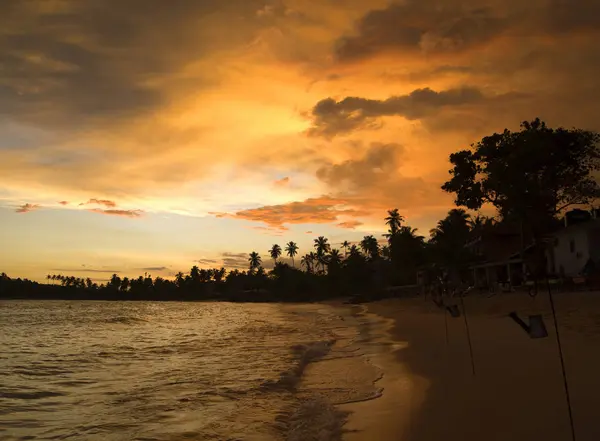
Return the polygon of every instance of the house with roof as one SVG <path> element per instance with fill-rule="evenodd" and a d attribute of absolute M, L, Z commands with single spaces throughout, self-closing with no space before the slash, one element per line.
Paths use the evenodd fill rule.
<path fill-rule="evenodd" d="M 590 272 L 600 267 L 600 219 L 596 218 L 591 218 L 590 220 L 579 222 L 569 225 L 555 232 L 550 239 L 546 252 L 547 268 L 548 273 L 563 278 L 567 277 L 571 278 L 580 276 Z"/>
<path fill-rule="evenodd" d="M 522 236 L 519 227 L 513 224 L 499 224 L 484 232 L 466 245 L 475 259 L 469 268 L 471 285 L 477 288 L 492 288 L 502 284 L 510 286 L 522 284 L 523 278 L 523 266 L 522 250 L 528 251 L 531 247 L 531 238 Z"/>

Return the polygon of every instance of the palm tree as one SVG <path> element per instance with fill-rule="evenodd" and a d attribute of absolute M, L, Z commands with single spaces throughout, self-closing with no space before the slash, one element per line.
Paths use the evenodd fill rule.
<path fill-rule="evenodd" d="M 48 275 L 46 277 L 48 282 L 46 283 L 49 284 L 52 277 L 50 274 L 46 274 Z"/>
<path fill-rule="evenodd" d="M 321 263 L 323 272 L 324 270 L 324 261 L 325 257 L 331 249 L 329 242 L 328 244 L 328 239 L 323 236 L 320 236 L 316 239 L 314 239 L 314 247 L 316 251 L 317 260 Z"/>
<path fill-rule="evenodd" d="M 381 249 L 381 253 L 382 257 L 387 258 L 385 259 L 390 259 L 391 255 L 391 250 L 389 245 L 384 245 Z"/>
<path fill-rule="evenodd" d="M 175 282 L 177 287 L 180 289 L 184 286 L 185 280 L 184 275 L 182 272 L 178 272 L 175 277 Z"/>
<path fill-rule="evenodd" d="M 257 252 L 254 251 L 249 254 L 249 259 L 248 259 L 250 266 L 250 271 L 252 271 L 261 266 L 262 260 L 260 256 Z"/>
<path fill-rule="evenodd" d="M 371 235 L 367 235 L 369 236 L 364 236 L 363 240 L 360 243 L 361 249 L 362 247 L 364 253 L 372 259 L 375 259 L 379 254 L 379 245 L 376 238 Z"/>
<path fill-rule="evenodd" d="M 215 269 L 213 272 L 213 277 L 216 283 L 221 283 L 225 277 L 226 273 L 226 272 L 225 268 L 220 268 L 219 270 Z"/>
<path fill-rule="evenodd" d="M 349 253 L 350 256 L 356 256 L 360 255 L 360 251 L 357 245 L 351 245 Z"/>
<path fill-rule="evenodd" d="M 339 265 L 341 262 L 341 256 L 339 250 L 335 249 L 332 249 L 330 253 L 328 261 L 329 265 Z"/>
<path fill-rule="evenodd" d="M 285 249 L 287 253 L 287 254 L 292 260 L 293 265 L 295 268 L 294 257 L 295 256 L 296 256 L 298 252 L 298 247 L 296 243 L 292 241 L 291 241 L 289 242 L 288 242 Z"/>
<path fill-rule="evenodd" d="M 310 254 L 308 253 L 302 257 L 301 260 L 301 266 L 303 266 L 305 267 L 307 272 L 310 273 L 312 272 L 312 259 Z"/>
<path fill-rule="evenodd" d="M 346 240 L 341 244 L 344 250 L 344 256 L 346 259 L 348 252 L 348 248 L 349 248 L 351 244 Z"/>
<path fill-rule="evenodd" d="M 276 265 L 277 261 L 277 259 L 280 257 L 282 253 L 282 249 L 281 248 L 278 244 L 274 244 L 269 251 L 271 257 L 274 261 Z"/>
<path fill-rule="evenodd" d="M 388 237 L 391 237 L 399 231 L 402 223 L 405 220 L 403 216 L 399 214 L 399 210 L 396 208 L 392 210 L 388 210 L 388 217 L 385 218 L 385 222 L 389 227 L 389 234 L 385 235 Z"/>

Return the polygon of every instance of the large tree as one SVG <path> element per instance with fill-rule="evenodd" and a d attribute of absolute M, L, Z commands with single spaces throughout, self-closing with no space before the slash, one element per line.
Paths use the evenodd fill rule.
<path fill-rule="evenodd" d="M 492 204 L 504 219 L 515 219 L 522 223 L 535 234 L 542 234 L 549 221 L 566 208 L 573 205 L 592 203 L 600 194 L 600 188 L 593 175 L 600 167 L 600 156 L 598 148 L 600 137 L 598 133 L 579 129 L 549 128 L 540 119 L 529 122 L 522 122 L 520 131 L 512 132 L 508 130 L 485 137 L 468 149 L 449 155 L 453 168 L 450 173 L 453 177 L 441 187 L 447 192 L 456 194 L 455 203 L 476 211 L 485 204 Z"/>

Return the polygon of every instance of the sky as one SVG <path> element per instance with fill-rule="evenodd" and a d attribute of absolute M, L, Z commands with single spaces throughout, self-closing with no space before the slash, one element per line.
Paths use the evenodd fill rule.
<path fill-rule="evenodd" d="M 105 280 L 114 272 L 129 276 L 142 274 L 169 277 L 192 266 L 246 268 L 248 252 L 257 250 L 266 262 L 271 244 L 297 241 L 301 255 L 311 250 L 313 237 L 325 235 L 336 248 L 343 240 L 356 241 L 368 234 L 382 235 L 386 210 L 396 208 L 423 236 L 453 205 L 453 198 L 439 189 L 448 177 L 449 154 L 503 128 L 518 129 L 520 122 L 540 117 L 550 125 L 600 130 L 600 3 L 596 0 L 400 0 L 2 0 L 0 31 L 0 271 L 41 281 L 48 272 Z"/>

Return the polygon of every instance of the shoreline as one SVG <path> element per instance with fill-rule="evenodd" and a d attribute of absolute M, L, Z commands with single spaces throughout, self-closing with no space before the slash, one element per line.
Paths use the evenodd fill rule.
<path fill-rule="evenodd" d="M 384 440 L 435 441 L 449 437 L 463 441 L 498 440 L 524 441 L 534 439 L 562 441 L 571 439 L 570 429 L 554 329 L 547 294 L 533 299 L 522 293 L 510 293 L 492 297 L 472 296 L 465 299 L 471 334 L 476 372 L 473 377 L 463 317 L 447 319 L 448 343 L 446 339 L 444 315 L 433 303 L 420 298 L 383 300 L 366 305 L 369 314 L 379 321 L 374 325 L 370 359 L 385 372 L 379 384 L 384 389 L 382 397 L 368 402 L 343 405 L 342 409 L 352 412 L 345 427 L 344 441 Z M 600 359 L 595 348 L 600 347 L 600 293 L 594 292 L 556 293 L 555 300 L 569 384 L 577 441 L 589 441 L 600 439 L 600 425 L 597 421 L 597 410 L 600 405 Z M 513 310 L 525 318 L 531 313 L 542 313 L 550 336 L 540 339 L 531 339 L 506 315 Z"/>

